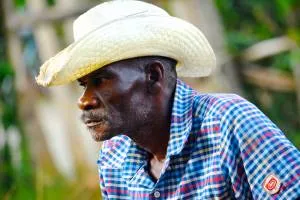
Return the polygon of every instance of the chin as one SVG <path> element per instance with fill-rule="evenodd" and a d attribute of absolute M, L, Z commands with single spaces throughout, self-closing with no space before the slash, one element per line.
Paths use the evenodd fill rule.
<path fill-rule="evenodd" d="M 91 133 L 91 135 L 94 141 L 95 140 L 97 142 L 102 142 L 110 139 L 114 136 L 112 136 L 108 133 L 106 132 L 98 133 L 100 132 L 90 131 Z"/>
<path fill-rule="evenodd" d="M 111 139 L 113 136 L 112 134 L 111 136 L 109 129 L 108 124 L 104 124 L 106 125 L 96 126 L 92 128 L 89 128 L 89 130 L 93 139 L 97 142 L 100 142 Z"/>

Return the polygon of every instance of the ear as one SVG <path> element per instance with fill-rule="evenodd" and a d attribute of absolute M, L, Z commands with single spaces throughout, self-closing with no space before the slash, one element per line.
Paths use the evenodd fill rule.
<path fill-rule="evenodd" d="M 162 90 L 163 83 L 164 77 L 164 69 L 163 64 L 158 61 L 152 61 L 151 63 L 147 64 L 145 72 L 146 72 L 146 81 L 148 92 L 152 93 L 153 94 L 157 93 Z"/>

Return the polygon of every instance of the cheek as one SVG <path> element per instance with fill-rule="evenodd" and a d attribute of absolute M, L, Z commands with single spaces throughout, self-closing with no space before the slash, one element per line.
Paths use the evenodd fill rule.
<path fill-rule="evenodd" d="M 129 112 L 133 115 L 132 117 L 136 119 L 138 121 L 144 121 L 149 117 L 149 113 L 151 113 L 152 109 L 152 105 L 150 101 L 149 102 L 149 97 L 141 96 L 143 95 L 135 94 L 137 95 L 133 95 L 129 104 Z"/>
<path fill-rule="evenodd" d="M 148 101 L 144 98 L 142 98 L 140 94 L 135 93 L 133 94 L 128 94 L 120 96 L 117 97 L 119 98 L 112 98 L 112 102 L 111 100 L 110 105 L 109 111 L 111 115 L 113 120 L 114 120 L 118 123 L 126 123 L 124 124 L 134 123 L 140 120 L 144 120 L 147 115 L 148 112 L 149 114 L 149 106 Z"/>
<path fill-rule="evenodd" d="M 132 101 L 132 96 L 133 96 L 130 90 L 124 90 L 124 88 L 115 88 L 111 90 L 110 93 L 106 95 L 106 98 L 108 103 L 108 107 L 115 111 L 123 112 L 127 112 L 126 111 L 133 100 Z M 133 93 L 134 95 L 134 92 Z"/>
<path fill-rule="evenodd" d="M 125 84 L 125 82 L 123 86 L 116 87 L 112 89 L 110 94 L 105 97 L 108 101 L 107 108 L 108 106 L 108 111 L 111 115 L 113 120 L 117 120 L 119 124 L 120 123 L 125 123 L 127 124 L 140 119 L 138 118 L 144 119 L 150 111 L 149 106 L 149 98 L 145 96 L 145 92 L 143 88 L 142 88 L 140 84 Z M 129 85 L 131 87 L 125 87 Z"/>

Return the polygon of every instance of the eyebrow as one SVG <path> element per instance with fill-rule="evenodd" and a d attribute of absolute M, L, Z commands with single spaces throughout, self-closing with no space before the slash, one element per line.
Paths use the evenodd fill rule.
<path fill-rule="evenodd" d="M 77 79 L 78 82 L 81 83 L 85 81 L 90 78 L 94 78 L 100 75 L 100 76 L 103 75 L 112 75 L 112 71 L 111 73 L 108 69 L 104 68 L 99 68 L 102 70 L 100 71 L 97 70 L 91 73 L 90 74 Z"/>
<path fill-rule="evenodd" d="M 99 75 L 112 75 L 112 72 L 106 68 L 99 68 L 102 70 L 97 71 L 99 70 L 93 71 L 95 72 L 89 75 L 92 77 L 92 78 Z"/>
<path fill-rule="evenodd" d="M 83 83 L 84 81 L 82 76 L 81 78 L 77 79 L 78 84 L 79 83 Z"/>

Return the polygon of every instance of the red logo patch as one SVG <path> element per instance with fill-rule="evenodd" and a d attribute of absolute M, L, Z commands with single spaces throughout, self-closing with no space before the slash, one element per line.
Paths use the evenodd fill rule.
<path fill-rule="evenodd" d="M 271 174 L 267 176 L 263 183 L 263 187 L 266 192 L 272 195 L 273 194 L 277 194 L 275 193 L 279 192 L 281 184 L 280 180 L 273 174 Z"/>

